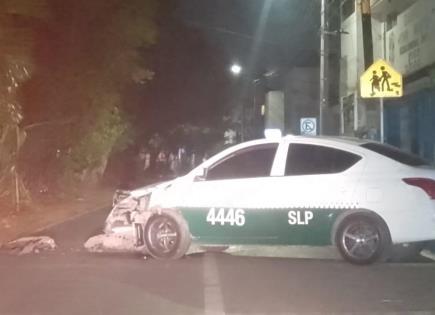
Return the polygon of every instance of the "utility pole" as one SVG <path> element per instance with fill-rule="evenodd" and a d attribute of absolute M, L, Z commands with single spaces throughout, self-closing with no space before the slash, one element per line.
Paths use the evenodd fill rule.
<path fill-rule="evenodd" d="M 373 47 L 372 28 L 371 13 L 370 0 L 361 0 L 360 4 L 361 6 L 362 30 L 363 41 L 364 59 L 364 71 L 373 64 Z"/>
<path fill-rule="evenodd" d="M 360 0 L 361 23 L 362 27 L 363 54 L 364 60 L 364 71 L 368 69 L 372 65 L 374 60 L 373 45 L 372 25 L 371 8 L 370 0 Z M 366 119 L 362 121 L 362 126 L 358 126 L 358 103 L 357 103 L 355 110 L 356 115 L 355 124 L 355 130 L 357 129 L 356 127 L 362 128 L 366 127 L 367 123 Z M 361 102 L 360 107 L 363 117 L 367 117 L 367 102 Z M 382 108 L 383 106 L 383 99 L 380 104 Z M 383 117 L 380 117 L 382 126 Z M 383 126 L 379 127 L 382 131 Z M 383 113 L 383 107 L 381 112 Z M 357 92 L 354 94 L 357 95 Z M 383 138 L 383 135 L 380 136 Z M 383 131 L 380 132 L 383 133 Z"/>
<path fill-rule="evenodd" d="M 328 67 L 328 56 L 327 52 L 328 48 L 327 23 L 327 0 L 321 0 L 321 15 L 320 38 L 320 89 L 319 120 L 319 135 L 322 135 L 324 132 L 324 116 L 325 110 L 327 106 L 328 92 L 328 78 L 329 74 Z"/>

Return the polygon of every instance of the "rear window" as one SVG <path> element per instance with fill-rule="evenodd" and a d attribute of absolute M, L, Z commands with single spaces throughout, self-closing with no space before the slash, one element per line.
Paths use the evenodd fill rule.
<path fill-rule="evenodd" d="M 333 148 L 309 144 L 292 143 L 289 148 L 286 166 L 286 176 L 297 175 L 329 174 L 339 173 L 346 170 L 358 162 L 362 158 L 355 154 L 345 151 Z"/>
<path fill-rule="evenodd" d="M 429 165 L 429 163 L 423 159 L 418 156 L 405 152 L 395 147 L 388 145 L 376 143 L 365 143 L 360 146 L 370 150 L 389 158 L 406 165 L 411 166 L 418 166 Z"/>

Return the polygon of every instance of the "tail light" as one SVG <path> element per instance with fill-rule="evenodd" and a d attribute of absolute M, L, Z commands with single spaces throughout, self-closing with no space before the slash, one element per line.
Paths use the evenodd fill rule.
<path fill-rule="evenodd" d="M 435 199 L 435 180 L 424 178 L 404 178 L 402 179 L 406 184 L 418 187 L 425 191 L 425 192 L 431 199 Z"/>

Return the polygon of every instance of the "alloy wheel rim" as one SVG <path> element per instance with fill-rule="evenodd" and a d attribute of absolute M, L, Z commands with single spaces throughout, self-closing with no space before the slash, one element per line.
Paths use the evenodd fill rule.
<path fill-rule="evenodd" d="M 350 224 L 344 229 L 341 240 L 343 249 L 348 256 L 358 260 L 362 260 L 369 259 L 376 253 L 379 247 L 380 241 L 380 237 L 378 229 L 374 226 L 366 222 L 361 221 L 357 221 L 357 222 Z"/>
<path fill-rule="evenodd" d="M 169 253 L 176 247 L 178 240 L 178 232 L 175 223 L 170 219 L 165 217 L 161 217 L 154 220 L 150 226 L 148 230 L 148 239 L 150 240 L 150 244 L 153 250 L 164 253 L 164 254 Z"/>

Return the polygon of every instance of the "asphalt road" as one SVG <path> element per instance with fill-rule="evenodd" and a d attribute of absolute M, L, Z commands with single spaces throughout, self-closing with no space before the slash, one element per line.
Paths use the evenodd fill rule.
<path fill-rule="evenodd" d="M 244 257 L 218 253 L 196 254 L 177 261 L 164 262 L 128 255 L 89 254 L 84 251 L 82 245 L 88 237 L 99 231 L 107 211 L 98 211 L 54 227 L 44 232 L 55 239 L 59 247 L 55 252 L 36 255 L 15 256 L 0 253 L 0 314 L 67 314 L 94 315 L 105 314 L 238 314 L 349 313 L 408 313 L 413 312 L 425 314 L 435 312 L 435 263 L 378 264 L 364 267 L 354 266 L 341 261 L 304 259 Z"/>

